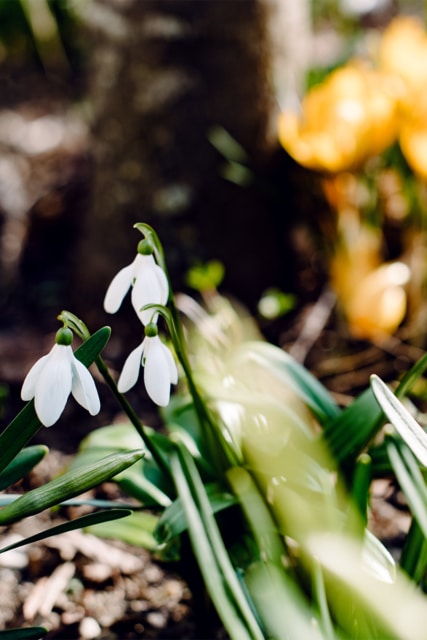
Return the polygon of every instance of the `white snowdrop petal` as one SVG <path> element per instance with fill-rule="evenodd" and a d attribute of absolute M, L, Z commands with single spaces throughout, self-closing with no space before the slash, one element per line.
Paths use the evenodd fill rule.
<path fill-rule="evenodd" d="M 71 359 L 73 356 L 71 346 L 59 345 L 56 344 L 48 356 L 49 360 L 45 364 L 40 374 L 35 386 L 35 410 L 40 420 L 44 426 L 48 427 L 54 424 L 58 419 L 63 411 L 69 395 L 71 391 L 72 382 Z"/>
<path fill-rule="evenodd" d="M 169 295 L 169 287 L 167 278 L 165 273 L 159 265 L 155 264 L 153 270 L 154 275 L 156 279 L 160 294 L 161 304 L 166 305 Z"/>
<path fill-rule="evenodd" d="M 24 380 L 21 391 L 21 400 L 28 401 L 34 398 L 36 384 L 38 380 L 40 374 L 49 358 L 50 354 L 47 354 L 39 359 L 31 368 L 27 374 Z"/>
<path fill-rule="evenodd" d="M 134 262 L 127 266 L 122 268 L 116 275 L 111 282 L 107 290 L 104 300 L 104 308 L 107 313 L 116 313 L 120 307 L 122 302 L 132 283 L 134 275 Z"/>
<path fill-rule="evenodd" d="M 118 389 L 120 393 L 124 393 L 134 386 L 138 380 L 141 364 L 145 339 L 141 344 L 130 353 L 124 364 L 118 383 Z"/>
<path fill-rule="evenodd" d="M 72 371 L 73 375 L 72 380 L 72 394 L 78 403 L 83 407 L 88 410 L 91 415 L 96 415 L 100 409 L 100 402 L 95 383 L 88 369 L 73 355 L 72 364 Z"/>
<path fill-rule="evenodd" d="M 140 256 L 143 260 L 139 269 L 137 275 L 132 291 L 132 304 L 134 308 L 144 325 L 148 324 L 153 318 L 153 310 L 140 311 L 142 307 L 148 304 L 158 304 L 165 305 L 168 298 L 168 285 L 166 276 L 161 268 L 156 264 L 152 255 L 150 256 Z"/>
<path fill-rule="evenodd" d="M 150 398 L 159 406 L 167 406 L 170 398 L 170 380 L 169 363 L 164 350 L 164 347 L 157 335 L 156 337 L 150 339 L 149 349 L 147 349 L 144 370 L 144 381 L 147 392 Z"/>
<path fill-rule="evenodd" d="M 168 363 L 170 382 L 173 384 L 177 384 L 178 380 L 178 371 L 176 363 L 174 358 L 170 350 L 167 346 L 162 343 L 162 345 Z"/>

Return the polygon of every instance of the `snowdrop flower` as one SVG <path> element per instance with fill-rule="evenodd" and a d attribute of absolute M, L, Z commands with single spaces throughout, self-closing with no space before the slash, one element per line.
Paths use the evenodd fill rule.
<path fill-rule="evenodd" d="M 165 305 L 168 299 L 169 289 L 166 275 L 160 266 L 154 260 L 152 243 L 148 240 L 142 240 L 138 246 L 138 252 L 133 262 L 120 270 L 112 280 L 107 290 L 104 301 L 104 308 L 107 313 L 116 313 L 128 291 L 132 287 L 131 297 L 133 306 L 142 323 L 146 325 L 153 320 L 153 310 L 140 311 L 142 307 L 148 304 L 156 304 Z"/>
<path fill-rule="evenodd" d="M 21 392 L 22 400 L 28 401 L 34 398 L 36 414 L 43 425 L 49 428 L 57 421 L 63 411 L 70 392 L 79 404 L 88 410 L 91 415 L 97 414 L 100 409 L 100 402 L 94 381 L 88 369 L 74 356 L 71 345 L 73 337 L 72 331 L 67 328 L 61 328 L 56 335 L 56 343 L 48 354 L 39 359 L 32 367 L 24 380 Z"/>
<path fill-rule="evenodd" d="M 139 376 L 140 366 L 144 366 L 144 383 L 149 396 L 158 406 L 167 406 L 170 398 L 170 384 L 177 384 L 178 378 L 177 367 L 171 352 L 160 340 L 156 323 L 149 323 L 145 329 L 145 337 L 142 343 L 130 353 L 125 363 L 118 382 L 118 389 L 122 394 L 134 386 Z"/>

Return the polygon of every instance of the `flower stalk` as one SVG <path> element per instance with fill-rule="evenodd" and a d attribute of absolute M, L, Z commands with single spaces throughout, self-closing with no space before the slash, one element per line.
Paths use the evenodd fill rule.
<path fill-rule="evenodd" d="M 145 431 L 144 427 L 135 411 L 123 394 L 119 392 L 117 385 L 110 373 L 106 364 L 101 355 L 98 355 L 94 362 L 99 372 L 104 379 L 107 385 L 120 405 L 141 438 L 146 448 L 167 479 L 171 482 L 171 472 L 163 457 L 151 440 Z M 72 313 L 64 310 L 58 317 L 66 326 L 72 327 L 74 330 L 84 342 L 90 338 L 90 333 L 86 325 Z"/>

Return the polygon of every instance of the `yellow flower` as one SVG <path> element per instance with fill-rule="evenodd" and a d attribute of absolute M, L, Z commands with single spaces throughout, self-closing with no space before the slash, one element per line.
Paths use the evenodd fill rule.
<path fill-rule="evenodd" d="M 424 105 L 419 103 L 417 112 L 410 117 L 405 118 L 401 126 L 399 137 L 399 142 L 402 152 L 413 171 L 425 179 L 427 178 L 427 94 L 424 98 Z"/>
<path fill-rule="evenodd" d="M 393 75 L 400 81 L 399 94 L 399 103 L 401 114 L 401 121 L 399 135 L 399 143 L 402 151 L 410 167 L 422 177 L 427 178 L 427 35 L 421 22 L 414 17 L 399 17 L 393 21 L 384 33 L 379 47 L 378 62 L 381 69 L 385 72 Z"/>
<path fill-rule="evenodd" d="M 397 134 L 397 115 L 396 88 L 393 78 L 369 68 L 354 64 L 350 64 L 330 74 L 325 81 L 309 91 L 303 100 L 300 118 L 293 112 L 282 112 L 279 117 L 278 132 L 280 143 L 296 161 L 308 168 L 329 172 L 338 172 L 356 168 L 369 158 L 380 153 L 392 144 Z"/>
<path fill-rule="evenodd" d="M 361 226 L 358 232 L 354 232 L 336 251 L 331 267 L 331 286 L 335 291 L 351 332 L 355 337 L 374 340 L 394 333 L 405 317 L 407 306 L 407 295 L 404 287 L 410 276 L 409 268 L 402 262 L 381 263 L 380 250 L 381 236 L 377 231 Z"/>
<path fill-rule="evenodd" d="M 382 36 L 379 49 L 378 60 L 379 68 L 385 72 L 401 80 L 400 93 L 401 103 L 411 111 L 415 104 L 414 102 L 419 95 L 425 94 L 427 83 L 427 36 L 421 22 L 416 17 L 401 17 L 394 19 Z"/>
<path fill-rule="evenodd" d="M 355 336 L 362 338 L 374 339 L 393 334 L 404 319 L 407 308 L 407 298 L 404 286 L 409 281 L 409 269 L 403 262 L 392 262 L 383 264 L 362 279 L 356 288 L 354 294 L 347 307 L 346 311 L 350 329 Z"/>

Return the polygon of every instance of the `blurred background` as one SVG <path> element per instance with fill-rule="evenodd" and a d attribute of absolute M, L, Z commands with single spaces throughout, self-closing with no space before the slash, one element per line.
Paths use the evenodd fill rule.
<path fill-rule="evenodd" d="M 109 356 L 120 362 L 139 339 L 140 330 L 131 312 L 108 318 L 101 307 L 105 290 L 116 271 L 132 260 L 140 237 L 131 225 L 142 220 L 154 226 L 163 242 L 175 289 L 197 295 L 217 288 L 247 306 L 267 338 L 289 350 L 323 377 L 331 379 L 331 389 L 343 396 L 367 378 L 366 365 L 380 375 L 407 367 L 425 349 L 425 231 L 427 159 L 427 64 L 426 5 L 420 0 L 29 0 L 0 0 L 0 379 L 7 384 L 21 381 L 30 364 L 45 348 L 57 326 L 56 315 L 65 307 L 78 315 L 94 330 L 105 323 L 114 326 Z M 334 388 L 338 354 L 353 377 Z M 364 361 L 355 363 L 354 354 L 364 353 Z M 364 370 L 359 381 L 353 376 L 357 369 Z"/>

